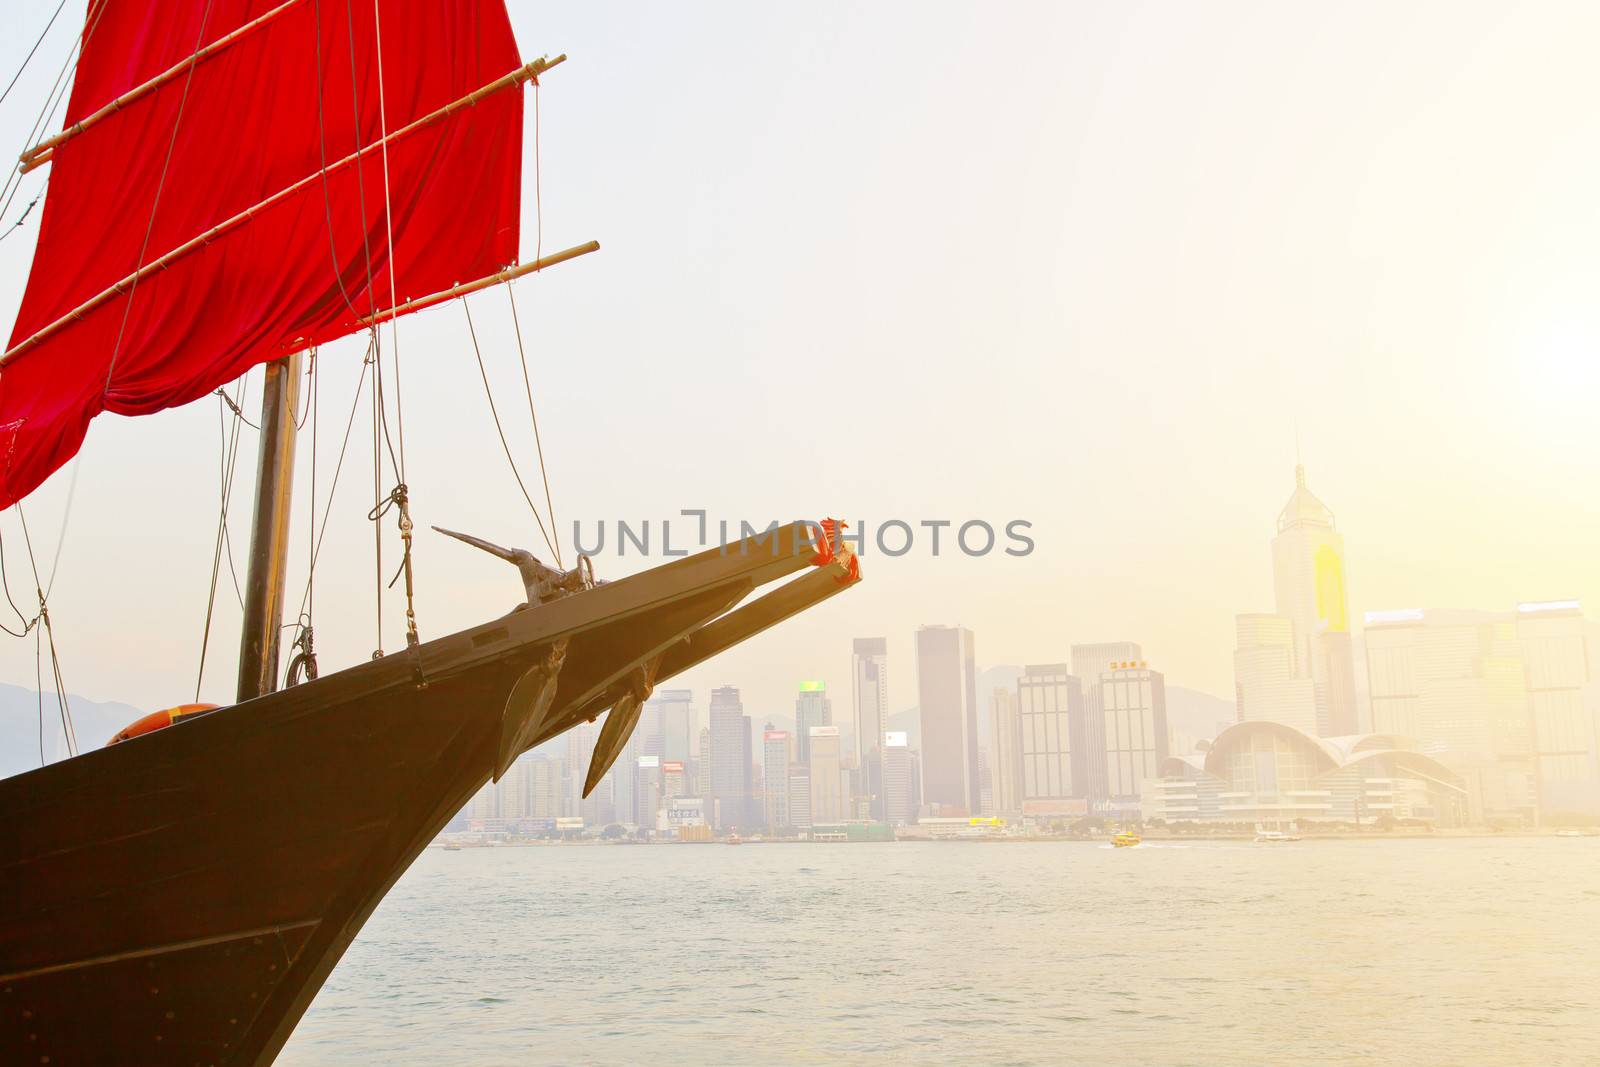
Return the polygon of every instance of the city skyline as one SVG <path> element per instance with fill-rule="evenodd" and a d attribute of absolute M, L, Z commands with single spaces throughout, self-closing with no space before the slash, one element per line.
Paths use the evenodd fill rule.
<path fill-rule="evenodd" d="M 1587 251 L 1600 242 L 1587 191 L 1600 181 L 1600 146 L 1554 135 L 1588 120 L 1563 74 L 1600 22 L 1582 5 L 1457 12 L 1449 27 L 1371 8 L 1303 34 L 1289 12 L 1167 12 L 1171 34 L 1146 35 L 1135 7 L 1080 16 L 1038 5 L 996 12 L 974 33 L 963 8 L 929 5 L 910 35 L 891 12 L 861 12 L 846 39 L 759 8 L 716 8 L 712 37 L 743 43 L 726 74 L 764 87 L 758 100 L 729 97 L 722 79 L 680 71 L 653 43 L 683 31 L 668 11 L 641 12 L 626 31 L 596 9 L 512 12 L 529 49 L 569 49 L 573 57 L 541 90 L 545 248 L 599 238 L 605 247 L 581 261 L 518 284 L 524 326 L 538 340 L 544 446 L 564 545 L 573 523 L 706 509 L 712 518 L 1029 519 L 1037 548 L 1027 559 L 867 553 L 852 601 L 826 605 L 681 681 L 690 689 L 738 677 L 753 707 L 779 707 L 796 676 L 830 678 L 844 692 L 851 649 L 835 635 L 884 634 L 897 663 L 910 663 L 912 630 L 928 621 L 958 622 L 983 635 L 982 663 L 1062 660 L 1062 647 L 1108 634 L 1137 636 L 1177 683 L 1224 696 L 1232 691 L 1233 614 L 1273 606 L 1270 576 L 1259 567 L 1298 450 L 1349 544 L 1349 610 L 1600 599 L 1600 505 L 1574 490 L 1600 467 L 1584 399 L 1600 389 Z M 218 400 L 134 421 L 97 419 L 76 472 L 71 519 L 51 602 L 69 692 L 153 709 L 191 698 L 217 514 Z M 424 637 L 505 609 L 518 595 L 514 575 L 426 529 L 437 524 L 532 547 L 540 541 L 487 417 L 459 307 L 401 325 L 417 524 L 417 600 Z M 317 637 L 325 664 L 364 662 L 376 646 L 367 502 L 342 496 L 328 533 Z M 807 407 L 807 433 L 761 457 L 728 449 L 794 414 L 793 366 L 814 358 L 817 308 L 852 382 L 826 405 Z M 473 305 L 492 385 L 515 396 L 522 387 L 505 299 Z M 41 563 L 53 560 L 74 473 L 63 470 L 28 504 Z M 347 404 L 361 352 L 330 344 L 321 356 L 325 402 Z M 0 248 L 0 301 L 15 298 L 39 211 Z M 965 41 L 971 85 L 934 76 L 924 47 L 942 34 Z M 138 642 L 126 640 L 134 613 L 99 608 L 108 567 L 133 556 L 150 564 L 116 576 L 142 624 Z M 943 166 L 950 123 L 984 131 L 983 167 Z M 872 235 L 872 267 L 838 262 L 835 236 L 842 225 Z M 32 686 L 32 648 L 0 644 L 0 679 Z M 849 442 L 850 459 L 823 475 L 804 439 Z M 233 649 L 238 608 L 219 596 L 215 648 Z M 818 180 L 819 166 L 870 160 L 859 183 Z M 590 391 L 577 383 L 592 367 L 638 388 Z M 12 577 L 27 573 L 14 521 L 3 529 Z M 0 114 L 0 137 L 23 141 L 31 113 Z M 230 669 L 215 663 L 200 698 L 225 699 Z M 962 433 L 926 432 L 936 412 L 955 412 Z M 601 578 L 643 567 L 643 559 L 604 558 Z M 949 256 L 952 239 L 981 243 L 993 256 Z M 533 450 L 528 426 L 507 427 L 523 457 Z M 754 144 L 711 131 L 770 129 Z M 385 647 L 402 640 L 392 594 Z M 616 293 L 639 302 L 637 315 L 615 314 Z M 647 120 L 633 102 L 668 92 Z M 881 114 L 905 114 L 887 145 Z M 1159 174 L 1191 179 L 1158 196 Z M 1404 115 L 1402 137 L 1373 110 Z M 38 99 L 32 69 L 14 92 Z"/>

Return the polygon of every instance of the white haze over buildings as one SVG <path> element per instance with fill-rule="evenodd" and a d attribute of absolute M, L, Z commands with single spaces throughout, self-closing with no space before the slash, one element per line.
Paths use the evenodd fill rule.
<path fill-rule="evenodd" d="M 1296 445 L 1346 538 L 1351 612 L 1406 606 L 1508 607 L 1519 600 L 1576 596 L 1600 604 L 1597 395 L 1600 390 L 1600 243 L 1595 5 L 1228 3 L 1223 4 L 568 5 L 510 4 L 523 54 L 570 53 L 541 91 L 544 251 L 599 238 L 604 251 L 517 285 L 562 539 L 575 519 L 664 519 L 696 507 L 716 518 L 1030 519 L 1037 549 L 1029 558 L 866 554 L 862 586 L 671 684 L 697 690 L 735 681 L 754 720 L 791 711 L 795 681 L 815 677 L 848 694 L 852 637 L 888 636 L 891 711 L 913 703 L 912 634 L 920 623 L 959 623 L 975 631 L 979 664 L 1061 661 L 1072 642 L 1133 638 L 1174 683 L 1231 694 L 1234 614 L 1270 610 L 1273 517 L 1292 488 Z M 51 602 L 69 690 L 151 708 L 192 698 L 215 531 L 220 443 L 215 399 L 147 419 L 98 418 L 75 476 L 67 468 L 26 504 L 36 548 L 47 571 L 70 494 L 71 521 Z M 498 451 L 460 309 L 452 305 L 400 323 L 409 477 L 418 525 L 418 613 L 427 638 L 503 613 L 521 595 L 512 569 L 425 530 L 432 522 L 539 550 L 538 533 Z M 319 573 L 316 628 L 324 671 L 363 660 L 374 648 L 370 433 L 362 409 Z M 477 296 L 473 313 L 525 474 L 538 478 L 504 292 Z M 359 343 L 322 350 L 319 492 L 325 492 L 359 365 Z M 17 151 L 69 43 L 69 9 L 0 113 L 0 147 Z M 239 609 L 225 569 L 202 698 L 231 698 Z M 0 323 L 13 321 L 39 209 L 0 248 Z M 9 77 L 54 5 L 24 0 L 10 10 L 0 68 Z M 32 587 L 15 514 L 0 516 L 13 592 L 27 611 Z M 33 641 L 0 642 L 0 680 L 33 687 Z M 302 438 L 293 582 L 303 582 L 309 439 Z M 402 648 L 401 597 L 385 593 L 386 649 Z M 531 94 L 524 258 L 534 255 Z M 231 523 L 241 567 L 250 495 L 236 491 Z M 608 552 L 596 562 L 603 577 L 643 566 Z M 241 487 L 254 478 L 252 435 L 238 464 Z M 5 224 L 49 174 L 30 175 Z M 390 522 L 382 581 L 399 560 Z"/>

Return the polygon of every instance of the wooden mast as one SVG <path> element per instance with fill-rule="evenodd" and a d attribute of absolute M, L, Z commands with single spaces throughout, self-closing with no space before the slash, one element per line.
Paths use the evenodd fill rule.
<path fill-rule="evenodd" d="M 295 416 L 300 385 L 302 354 L 298 352 L 266 364 L 255 499 L 240 646 L 237 700 L 241 702 L 275 691 L 278 687 L 279 660 L 296 434 Z"/>

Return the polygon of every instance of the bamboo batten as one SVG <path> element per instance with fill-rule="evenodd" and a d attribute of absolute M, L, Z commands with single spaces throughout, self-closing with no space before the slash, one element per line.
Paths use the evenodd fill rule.
<path fill-rule="evenodd" d="M 78 122 L 23 152 L 20 158 L 24 173 L 48 161 L 49 151 L 137 100 L 181 76 L 189 70 L 252 32 L 270 23 L 305 0 L 285 0 L 285 2 L 196 51 L 172 67 L 120 96 Z"/>
<path fill-rule="evenodd" d="M 377 325 L 403 314 L 420 310 L 540 271 L 546 268 L 600 250 L 598 241 L 590 241 L 525 264 L 521 264 L 471 282 L 462 283 L 445 290 L 409 301 L 360 320 L 365 326 Z"/>
<path fill-rule="evenodd" d="M 549 59 L 541 57 L 424 116 L 296 182 L 155 259 L 22 341 L 0 356 L 0 368 L 73 322 L 78 320 L 120 294 L 129 290 L 141 280 L 170 266 L 185 255 L 204 247 L 223 235 L 242 226 L 255 216 L 322 180 L 323 176 L 354 165 L 367 155 L 381 150 L 385 145 L 439 122 L 456 112 L 500 91 L 521 85 L 565 61 L 565 54 Z"/>

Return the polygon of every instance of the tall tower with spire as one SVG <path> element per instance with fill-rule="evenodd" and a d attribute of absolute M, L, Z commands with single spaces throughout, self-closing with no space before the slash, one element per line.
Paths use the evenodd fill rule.
<path fill-rule="evenodd" d="M 1349 629 L 1343 540 L 1335 525 L 1333 513 L 1307 487 L 1304 466 L 1296 464 L 1295 489 L 1277 518 L 1277 534 L 1272 543 L 1276 613 L 1289 621 L 1293 645 L 1292 662 L 1293 677 L 1312 681 L 1318 734 L 1325 736 L 1352 734 L 1358 731 L 1355 691 L 1352 638 Z"/>

